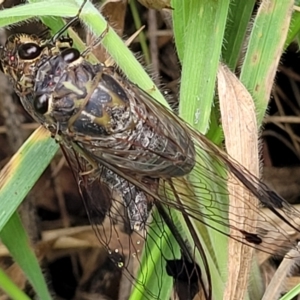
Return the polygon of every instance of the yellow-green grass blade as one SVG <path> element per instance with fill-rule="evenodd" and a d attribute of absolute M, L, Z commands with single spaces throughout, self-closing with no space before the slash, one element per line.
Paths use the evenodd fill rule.
<path fill-rule="evenodd" d="M 151 59 L 148 46 L 147 43 L 147 41 L 145 33 L 142 30 L 139 34 L 139 41 L 141 46 L 144 62 L 145 60 L 146 65 L 148 65 L 151 63 Z M 136 5 L 136 0 L 133 0 L 129 2 L 130 7 L 136 30 L 139 30 L 142 26 L 143 25 L 141 22 L 140 16 Z"/>
<path fill-rule="evenodd" d="M 11 298 L 9 299 L 18 300 L 30 300 L 30 298 L 17 287 L 6 274 L 1 268 L 0 271 L 0 283 L 1 289 Z"/>
<path fill-rule="evenodd" d="M 14 6 L 14 7 L 1 10 L 0 27 L 8 26 L 22 21 L 27 20 L 38 17 L 49 16 L 59 16 L 72 17 L 76 15 L 78 11 L 78 7 L 75 1 L 68 0 L 64 1 L 52 0 L 47 1 L 37 1 L 33 3 L 29 3 L 22 5 Z"/>
<path fill-rule="evenodd" d="M 174 254 L 176 254 L 178 259 L 180 259 L 180 250 L 169 228 L 164 223 L 155 221 L 151 223 L 141 259 L 141 265 L 138 272 L 136 285 L 132 291 L 130 298 L 130 300 L 135 300 L 152 299 L 155 294 L 155 296 L 159 295 L 161 299 L 169 299 L 173 284 L 173 280 L 171 276 L 166 276 L 166 263 L 165 258 L 170 259 L 174 259 Z M 152 212 L 153 220 L 161 220 L 157 211 L 156 210 Z M 162 258 L 162 251 L 164 256 Z M 149 237 L 153 237 L 150 240 Z M 156 239 L 155 237 L 160 237 Z"/>
<path fill-rule="evenodd" d="M 261 124 L 267 107 L 277 67 L 283 50 L 290 24 L 294 4 L 294 0 L 288 0 L 284 1 L 278 0 L 264 0 L 261 4 L 257 14 L 254 20 L 248 43 L 244 61 L 242 65 L 240 79 L 251 94 L 255 102 L 258 124 Z"/>
<path fill-rule="evenodd" d="M 229 0 L 221 1 L 199 1 L 195 0 L 187 1 L 173 0 L 171 4 L 174 8 L 173 15 L 174 32 L 177 50 L 182 64 L 182 73 L 180 89 L 180 116 L 198 130 L 202 133 L 206 133 L 209 127 L 209 121 L 213 104 L 216 78 L 217 71 L 220 58 L 228 10 L 230 1 Z"/>
<path fill-rule="evenodd" d="M 138 61 L 122 40 L 111 27 L 101 42 L 116 63 L 116 64 L 132 82 L 136 84 L 141 88 L 146 91 L 159 102 L 167 106 L 168 106 L 166 101 L 161 93 L 155 85 L 148 74 L 146 72 L 144 68 Z M 89 1 L 85 6 L 80 16 L 80 18 L 91 32 L 96 36 L 100 36 L 107 28 L 107 23 L 105 19 L 93 5 Z"/>
<path fill-rule="evenodd" d="M 293 41 L 297 41 L 298 45 L 299 43 L 300 24 L 300 11 L 296 10 L 294 10 L 291 21 L 290 26 L 286 40 L 285 45 L 285 50 Z"/>
<path fill-rule="evenodd" d="M 182 65 L 182 74 L 180 92 L 180 116 L 186 121 L 201 132 L 206 133 L 210 125 L 210 118 L 214 100 L 216 76 L 220 59 L 229 5 L 229 1 L 184 1 L 172 0 L 172 7 L 174 7 L 173 18 L 176 47 L 179 52 Z M 227 238 L 214 231 L 211 230 L 199 223 L 192 221 L 192 222 L 198 233 L 208 260 L 213 283 L 213 296 L 217 299 L 221 299 L 223 294 L 223 290 L 226 280 L 226 272 L 219 272 L 226 268 L 227 258 L 226 251 L 216 253 L 217 249 L 227 249 Z M 219 187 L 214 184 L 213 178 L 209 179 L 205 177 L 201 178 L 195 178 L 192 173 L 190 177 L 193 182 L 200 182 L 206 186 L 217 194 L 217 190 Z M 195 207 L 200 211 L 205 204 L 206 195 L 201 196 L 201 190 L 196 191 Z M 197 150 L 206 161 L 211 160 L 202 149 Z M 211 161 L 211 168 L 216 174 L 223 170 L 214 170 L 214 162 Z M 227 232 L 227 228 L 220 226 L 220 231 Z M 206 173 L 201 170 L 195 170 L 195 174 Z M 211 130 L 215 132 L 219 130 L 218 125 Z M 220 134 L 218 133 L 214 136 L 219 140 Z M 225 197 L 222 201 L 229 202 Z M 204 220 L 209 224 L 210 220 Z M 200 166 L 203 162 L 199 161 Z"/>
<path fill-rule="evenodd" d="M 23 145 L 6 166 L 1 170 L 0 175 L 0 238 L 9 250 L 14 259 L 22 269 L 31 283 L 40 299 L 51 299 L 47 291 L 47 287 L 37 261 L 32 249 L 30 248 L 27 236 L 16 212 L 17 208 L 40 176 L 51 160 L 57 150 L 58 146 L 55 142 L 49 139 L 49 134 L 44 128 L 38 128 Z"/>
<path fill-rule="evenodd" d="M 256 2 L 255 0 L 240 1 L 238 0 L 231 0 L 230 4 L 225 33 L 222 54 L 222 60 L 230 69 L 234 71 L 241 56 L 243 49 L 243 44 L 247 35 L 247 30 L 253 14 L 253 9 Z"/>
<path fill-rule="evenodd" d="M 33 287 L 39 299 L 51 300 L 52 299 L 49 293 L 48 289 L 38 262 L 34 252 L 30 246 L 30 242 L 26 232 L 22 225 L 21 221 L 17 213 L 14 213 L 12 217 L 9 220 L 5 227 L 1 230 L 0 235 L 2 241 L 6 246 L 14 259 L 22 269 L 26 275 L 29 281 Z"/>
<path fill-rule="evenodd" d="M 299 284 L 296 286 L 287 293 L 282 297 L 281 296 L 280 300 L 291 300 L 298 296 L 300 293 L 300 286 Z"/>
<path fill-rule="evenodd" d="M 33 186 L 48 165 L 58 148 L 58 145 L 53 140 L 49 139 L 50 134 L 44 129 L 40 127 L 38 130 L 36 130 L 13 157 L 7 165 L 1 170 L 0 177 L 0 233 L 4 226 Z"/>

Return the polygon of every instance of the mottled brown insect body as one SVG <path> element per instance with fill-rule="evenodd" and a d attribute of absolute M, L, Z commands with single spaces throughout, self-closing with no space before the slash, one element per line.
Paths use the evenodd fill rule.
<path fill-rule="evenodd" d="M 167 177 L 182 176 L 189 173 L 193 167 L 195 152 L 193 143 L 183 128 L 178 124 L 172 124 L 147 100 L 148 95 L 140 90 L 134 85 L 121 79 L 112 69 L 99 64 L 93 65 L 81 57 L 77 50 L 71 48 L 64 51 L 59 55 L 54 56 L 38 68 L 36 79 L 34 104 L 37 112 L 40 112 L 40 120 L 53 131 L 59 132 L 60 135 L 78 142 L 95 156 L 107 160 L 113 160 L 125 172 L 137 173 L 141 176 L 158 177 Z M 175 141 L 174 136 L 179 137 Z"/>

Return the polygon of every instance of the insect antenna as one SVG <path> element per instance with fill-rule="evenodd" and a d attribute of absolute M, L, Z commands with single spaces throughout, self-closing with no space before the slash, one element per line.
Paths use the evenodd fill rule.
<path fill-rule="evenodd" d="M 68 22 L 52 37 L 49 42 L 54 44 L 56 40 L 58 40 L 61 35 L 69 28 L 77 22 L 81 13 L 83 9 L 83 8 L 88 1 L 89 0 L 84 0 L 77 13 L 76 16 L 75 16 Z"/>
<path fill-rule="evenodd" d="M 99 45 L 108 32 L 109 30 L 109 25 L 107 22 L 107 26 L 106 29 L 102 32 L 100 36 L 96 38 L 90 46 L 84 50 L 81 54 L 82 57 L 86 57 L 95 47 Z"/>

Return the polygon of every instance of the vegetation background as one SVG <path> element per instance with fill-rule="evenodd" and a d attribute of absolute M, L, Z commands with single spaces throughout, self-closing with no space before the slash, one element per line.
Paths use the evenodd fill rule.
<path fill-rule="evenodd" d="M 102 13 L 111 16 L 116 30 L 129 36 L 144 23 L 148 24 L 146 32 L 141 34 L 139 42 L 131 45 L 133 51 L 141 51 L 139 62 L 114 31 L 110 30 L 102 43 L 109 54 L 128 78 L 146 91 L 150 91 L 154 84 L 145 71 L 145 66 L 151 64 L 154 81 L 165 90 L 171 91 L 167 98 L 174 100 L 172 106 L 176 107 L 180 116 L 215 143 L 221 146 L 225 135 L 226 142 L 230 142 L 230 128 L 241 128 L 241 119 L 245 125 L 253 122 L 253 114 L 256 120 L 258 132 L 263 122 L 273 122 L 281 131 L 272 134 L 290 150 L 285 156 L 294 158 L 296 166 L 300 157 L 296 125 L 290 125 L 300 120 L 285 119 L 287 114 L 299 114 L 298 102 L 287 101 L 286 93 L 291 93 L 297 100 L 299 79 L 296 71 L 289 70 L 296 65 L 300 20 L 295 1 L 269 0 L 256 1 L 220 0 L 172 0 L 171 9 L 157 12 L 143 8 L 132 0 L 129 5 L 124 1 L 111 2 Z M 0 286 L 13 299 L 29 299 L 22 290 L 27 291 L 27 278 L 40 299 L 52 299 L 39 264 L 45 258 L 59 265 L 64 258 L 74 271 L 63 276 L 72 282 L 66 281 L 65 286 L 75 286 L 70 293 L 77 293 L 78 299 L 95 296 L 95 291 L 84 290 L 83 297 L 83 287 L 94 286 L 85 278 L 95 278 L 96 269 L 92 269 L 86 262 L 87 255 L 99 260 L 99 252 L 92 255 L 91 246 L 99 245 L 90 229 L 84 227 L 68 228 L 70 224 L 84 225 L 84 211 L 70 181 L 65 179 L 70 175 L 68 169 L 61 165 L 60 155 L 56 155 L 58 147 L 43 129 L 37 129 L 26 142 L 20 142 L 37 125 L 29 123 L 29 119 L 21 110 L 12 98 L 1 100 L 3 129 L 1 137 L 3 168 L 0 174 L 0 237 L 17 264 L 10 265 L 7 251 L 2 247 L 2 256 L 9 267 L 8 272 L 0 271 Z M 240 257 L 220 255 L 219 249 L 226 249 L 228 243 L 218 233 L 198 231 L 206 245 L 212 276 L 214 289 L 213 293 L 214 299 L 238 299 L 242 297 L 249 299 L 273 299 L 274 292 L 278 296 L 287 290 L 282 287 L 295 261 L 289 260 L 284 270 L 280 269 L 280 281 L 276 276 L 266 292 L 261 277 L 265 277 L 266 284 L 275 272 L 274 266 L 253 267 L 253 261 L 246 263 L 252 256 L 241 252 Z M 76 16 L 82 1 L 67 0 L 63 1 L 49 0 L 45 1 L 29 1 L 24 5 L 0 11 L 0 27 L 23 24 L 9 29 L 22 31 L 32 18 L 39 17 L 55 34 L 63 25 L 62 19 Z M 244 85 L 256 107 L 247 114 L 226 122 L 222 108 L 222 102 L 230 84 L 235 89 Z M 33 230 L 30 234 L 36 244 L 33 251 L 17 212 L 18 207 L 39 178 L 38 184 L 30 195 L 41 213 L 48 212 L 42 226 L 42 232 L 31 229 L 34 218 L 28 215 L 29 208 L 24 207 L 20 213 L 26 228 Z M 79 17 L 81 21 L 96 37 L 106 29 L 106 21 L 91 3 L 87 3 Z M 284 87 L 274 88 L 274 80 L 281 57 L 289 47 L 295 58 L 287 69 L 283 59 L 280 71 L 288 78 L 289 86 L 288 92 L 282 92 Z M 292 179 L 297 177 L 297 167 L 278 176 L 281 183 L 284 177 L 292 180 L 280 192 L 297 199 L 297 187 L 292 196 L 288 194 L 296 184 Z M 234 140 L 233 147 L 237 153 L 244 153 L 249 164 L 255 164 L 252 152 L 239 147 Z M 264 142 L 263 160 L 266 166 L 276 166 L 268 148 Z M 275 101 L 278 109 L 268 108 L 277 118 L 265 117 L 270 97 Z M 168 105 L 159 89 L 153 89 L 150 94 L 156 99 Z M 80 51 L 85 47 L 73 33 L 69 32 Z M 243 88 L 240 93 L 232 93 L 232 100 L 240 99 L 246 94 Z M 284 299 L 292 299 L 293 295 L 299 293 L 299 289 L 295 289 Z M 143 298 L 142 293 L 133 293 L 132 299 Z M 7 272 L 17 281 L 15 286 L 7 277 Z M 258 137 L 253 133 L 251 145 L 256 144 Z M 240 272 L 237 276 L 244 279 L 237 281 L 234 276 L 238 267 Z M 284 185 L 273 181 L 273 185 L 278 189 Z M 286 100 L 284 108 L 279 101 L 279 97 Z M 55 278 L 61 271 L 52 274 L 54 288 Z M 40 233 L 44 235 L 41 243 L 37 243 Z M 4 85 L 2 89 L 11 93 L 9 86 Z M 233 77 L 229 70 L 236 72 L 238 79 Z M 13 157 L 7 164 L 7 157 L 15 152 Z M 173 282 L 164 286 L 168 292 Z M 276 165 L 292 165 L 284 161 Z M 118 13 L 111 13 L 113 4 Z M 96 54 L 103 58 L 103 50 Z M 44 194 L 51 195 L 46 201 Z M 240 274 L 249 274 L 251 279 Z M 35 22 L 33 31 L 38 30 Z M 10 7 L 6 0 L 3 5 Z M 78 261 L 82 262 L 78 271 Z M 62 298 L 72 298 L 63 294 Z M 179 106 L 176 100 L 179 94 Z M 232 106 L 228 103 L 224 109 Z M 268 135 L 267 129 L 262 135 Z M 239 140 L 242 146 L 245 140 Z M 278 82 L 281 74 L 277 74 Z M 44 172 L 51 161 L 50 167 Z"/>

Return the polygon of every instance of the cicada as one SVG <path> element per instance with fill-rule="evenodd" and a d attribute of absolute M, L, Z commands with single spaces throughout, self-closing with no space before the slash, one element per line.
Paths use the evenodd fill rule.
<path fill-rule="evenodd" d="M 181 254 L 187 263 L 195 264 L 199 257 L 205 257 L 200 241 L 192 234 L 195 243 L 188 245 L 180 236 L 180 222 L 184 221 L 192 231 L 192 226 L 189 220 L 214 228 L 223 234 L 249 246 L 268 253 L 285 254 L 291 249 L 298 250 L 297 241 L 292 239 L 254 204 L 247 203 L 249 210 L 255 211 L 261 221 L 258 226 L 248 231 L 241 229 L 241 223 L 247 223 L 251 229 L 251 222 L 246 215 L 233 216 L 223 199 L 228 193 L 228 183 L 242 186 L 255 196 L 263 206 L 267 208 L 297 232 L 300 213 L 283 199 L 202 135 L 197 132 L 171 111 L 158 103 L 145 91 L 119 74 L 115 68 L 89 62 L 86 57 L 87 52 L 81 53 L 73 47 L 70 39 L 62 43 L 40 41 L 29 36 L 11 36 L 3 49 L 0 58 L 4 72 L 11 78 L 25 108 L 29 114 L 51 132 L 53 138 L 60 144 L 75 177 L 89 217 L 98 237 L 118 267 L 123 269 L 129 278 L 138 285 L 145 285 L 144 279 L 136 278 L 121 255 L 124 248 L 120 240 L 118 249 L 111 249 L 111 233 L 122 228 L 129 233 L 128 238 L 130 252 L 127 256 L 138 261 L 139 244 L 132 241 L 131 234 L 138 234 L 141 240 L 150 240 L 166 261 L 179 259 Z M 153 269 L 157 268 L 152 248 L 146 248 L 144 254 L 148 257 Z M 154 294 L 150 288 L 144 299 L 166 299 L 159 293 Z M 163 285 L 161 274 L 154 271 L 158 285 Z M 100 226 L 107 216 L 110 221 L 110 228 Z M 201 282 L 201 273 L 195 266 L 194 270 Z M 165 237 L 166 231 L 171 231 L 174 237 Z M 211 292 L 209 288 L 205 297 L 211 299 Z M 239 201 L 244 202 L 242 195 L 236 195 Z M 174 243 L 178 243 L 179 252 L 175 250 Z M 151 210 L 155 207 L 157 211 L 152 215 Z M 272 236 L 276 231 L 276 241 Z M 202 283 L 203 291 L 207 286 Z M 147 273 L 147 269 L 139 272 Z"/>

